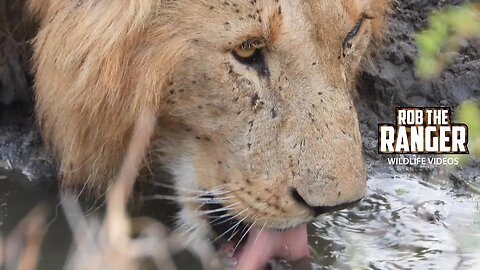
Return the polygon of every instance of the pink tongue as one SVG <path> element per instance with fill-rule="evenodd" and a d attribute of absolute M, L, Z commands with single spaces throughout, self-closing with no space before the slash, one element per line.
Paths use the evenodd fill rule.
<path fill-rule="evenodd" d="M 290 261 L 294 261 L 310 255 L 307 240 L 307 232 L 306 225 L 301 225 L 296 228 L 281 232 L 273 230 L 266 230 L 260 231 L 256 229 L 252 229 L 246 243 L 238 257 L 237 267 L 236 270 L 255 270 L 263 268 L 271 258 L 282 258 Z"/>

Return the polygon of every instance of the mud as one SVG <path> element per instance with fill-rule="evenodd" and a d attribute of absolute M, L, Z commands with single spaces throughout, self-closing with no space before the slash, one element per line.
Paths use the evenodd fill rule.
<path fill-rule="evenodd" d="M 33 36 L 36 30 L 36 26 L 24 16 L 23 8 L 24 0 L 5 0 L 0 2 L 0 104 L 12 104 L 18 101 L 30 104 L 31 106 L 32 94 L 31 88 L 32 78 L 28 61 L 31 53 L 31 49 L 28 42 Z"/>
<path fill-rule="evenodd" d="M 389 19 L 389 28 L 385 40 L 385 47 L 378 57 L 374 61 L 366 63 L 364 71 L 360 77 L 358 88 L 359 92 L 359 100 L 358 105 L 364 150 L 370 172 L 386 171 L 390 170 L 399 171 L 433 171 L 435 167 L 418 167 L 386 166 L 386 155 L 379 155 L 377 151 L 378 123 L 394 123 L 395 107 L 415 107 L 434 106 L 450 107 L 454 113 L 459 104 L 467 99 L 480 100 L 480 39 L 465 41 L 460 52 L 456 54 L 453 64 L 436 77 L 431 79 L 422 79 L 415 73 L 415 62 L 418 52 L 415 43 L 415 35 L 429 24 L 427 20 L 429 14 L 438 9 L 469 2 L 457 0 L 410 0 L 408 1 L 397 1 L 392 8 L 392 14 Z M 473 162 L 464 170 L 457 172 L 470 179 L 476 179 L 480 173 L 478 169 L 478 163 Z"/>

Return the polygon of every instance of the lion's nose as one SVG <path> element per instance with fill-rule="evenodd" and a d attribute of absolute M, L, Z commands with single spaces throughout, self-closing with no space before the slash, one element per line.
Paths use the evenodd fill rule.
<path fill-rule="evenodd" d="M 296 188 L 290 187 L 289 191 L 294 200 L 298 203 L 306 207 L 312 211 L 314 216 L 316 217 L 323 214 L 328 213 L 330 213 L 342 210 L 346 208 L 349 208 L 353 206 L 358 203 L 362 199 L 351 202 L 339 204 L 338 205 L 330 206 L 316 206 L 308 204 L 305 200 L 299 193 Z"/>

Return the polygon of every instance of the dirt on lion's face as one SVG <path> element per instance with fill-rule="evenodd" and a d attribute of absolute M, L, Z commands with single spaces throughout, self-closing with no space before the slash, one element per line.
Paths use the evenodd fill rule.
<path fill-rule="evenodd" d="M 380 32 L 387 1 L 359 0 L 320 1 L 313 0 L 217 1 L 129 1 L 109 2 L 83 1 L 78 5 L 52 0 L 49 10 L 32 0 L 29 5 L 42 17 L 41 31 L 35 44 L 37 110 L 44 136 L 57 155 L 65 183 L 75 185 L 89 184 L 95 188 L 106 184 L 117 172 L 133 125 L 144 108 L 156 109 L 158 116 L 158 127 L 151 145 L 150 166 L 162 166 L 172 173 L 183 206 L 180 216 L 181 223 L 204 235 L 209 235 L 219 222 L 227 217 L 240 223 L 263 229 L 286 230 L 313 220 L 317 215 L 361 198 L 365 191 L 365 175 L 358 122 L 353 97 L 354 83 L 362 58 Z"/>
<path fill-rule="evenodd" d="M 290 2 L 260 1 L 256 4 L 237 2 L 212 8 L 201 4 L 195 4 L 194 10 L 211 18 L 206 26 L 197 21 L 190 21 L 194 14 L 185 13 L 181 18 L 175 18 L 175 24 L 193 30 L 189 41 L 189 50 L 167 88 L 168 95 L 165 100 L 165 114 L 159 119 L 158 138 L 154 143 L 161 156 L 160 163 L 165 164 L 178 179 L 178 186 L 205 190 L 216 189 L 228 194 L 221 205 L 232 206 L 228 213 L 249 223 L 257 222 L 270 228 L 286 229 L 311 220 L 316 216 L 315 207 L 333 206 L 359 200 L 365 191 L 365 174 L 357 116 L 354 106 L 352 84 L 360 57 L 364 52 L 371 36 L 371 24 L 364 10 L 351 18 L 340 2 L 322 3 L 315 1 L 299 3 Z M 350 31 L 359 31 L 354 35 L 348 37 Z"/>

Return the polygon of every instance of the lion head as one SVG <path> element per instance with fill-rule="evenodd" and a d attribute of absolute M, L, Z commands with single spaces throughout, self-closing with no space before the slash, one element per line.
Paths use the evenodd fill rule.
<path fill-rule="evenodd" d="M 162 167 L 173 175 L 179 202 L 182 206 L 180 221 L 197 235 L 210 235 L 215 231 L 232 239 L 253 228 L 276 231 L 297 228 L 323 213 L 361 199 L 366 189 L 366 179 L 357 114 L 354 104 L 354 84 L 362 59 L 381 32 L 387 1 L 359 0 L 320 1 L 316 0 L 193 1 L 189 0 L 94 1 L 30 0 L 30 8 L 42 18 L 41 29 L 35 41 L 36 95 L 39 123 L 45 138 L 58 158 L 63 181 L 68 185 L 85 185 L 94 189 L 104 188 L 117 172 L 136 119 L 147 108 L 155 111 L 158 118 L 155 134 L 145 167 Z"/>

